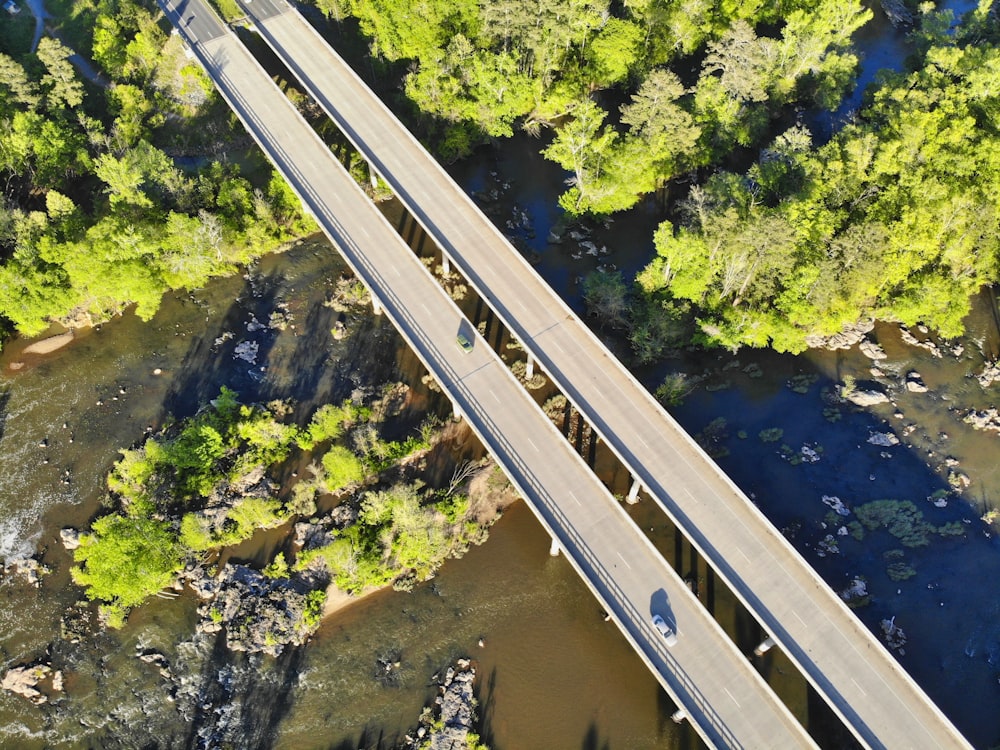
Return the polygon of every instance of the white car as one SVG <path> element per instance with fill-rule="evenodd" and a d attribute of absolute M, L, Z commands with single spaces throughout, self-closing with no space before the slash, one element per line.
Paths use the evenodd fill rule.
<path fill-rule="evenodd" d="M 663 636 L 668 647 L 672 647 L 677 641 L 677 637 L 675 632 L 671 626 L 658 614 L 654 614 L 652 617 L 652 622 L 654 626 Z"/>

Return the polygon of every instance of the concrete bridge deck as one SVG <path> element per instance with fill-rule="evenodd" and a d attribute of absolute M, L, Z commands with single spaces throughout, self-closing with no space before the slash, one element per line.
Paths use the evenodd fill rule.
<path fill-rule="evenodd" d="M 680 528 L 865 746 L 892 748 L 968 747 L 963 737 L 886 650 L 734 484 L 579 320 L 321 36 L 285 0 L 255 0 L 244 6 L 262 37 L 393 190 L 404 204 L 603 439 Z"/>
<path fill-rule="evenodd" d="M 402 334 L 512 480 L 598 600 L 646 664 L 710 746 L 739 748 L 814 747 L 812 740 L 664 560 L 485 342 L 468 328 L 475 347 L 467 354 L 456 343 L 456 333 L 469 322 L 239 41 L 200 0 L 161 0 L 161 7 L 183 35 L 244 125 L 291 185 Z M 671 649 L 650 622 L 656 612 L 675 624 L 680 637 Z"/>

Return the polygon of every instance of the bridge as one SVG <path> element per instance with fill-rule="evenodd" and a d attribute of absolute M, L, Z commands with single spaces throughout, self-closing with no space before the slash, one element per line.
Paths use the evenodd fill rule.
<path fill-rule="evenodd" d="M 640 486 L 657 502 L 866 747 L 968 747 L 966 741 L 877 641 L 749 501 L 555 294 L 309 24 L 282 0 L 257 0 L 245 6 L 262 37 L 333 119 L 485 301 L 629 470 Z M 480 338 L 469 355 L 453 343 L 464 317 L 232 33 L 200 0 L 159 0 L 163 8 L 256 141 L 283 174 L 399 330 L 503 468 L 618 627 L 708 744 L 717 747 L 810 747 L 811 740 L 622 509 Z M 678 626 L 678 643 L 669 650 L 649 622 L 652 612 L 661 610 Z"/>

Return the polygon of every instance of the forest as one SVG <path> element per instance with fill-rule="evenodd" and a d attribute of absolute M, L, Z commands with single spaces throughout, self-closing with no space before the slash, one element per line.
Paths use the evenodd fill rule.
<path fill-rule="evenodd" d="M 541 152 L 568 172 L 567 189 L 558 199 L 568 221 L 606 216 L 656 196 L 664 220 L 655 234 L 655 255 L 636 279 L 588 278 L 586 297 L 593 314 L 630 336 L 638 361 L 651 361 L 678 344 L 766 347 L 795 352 L 861 321 L 877 319 L 929 325 L 945 338 L 960 334 L 970 295 L 997 280 L 996 119 L 1000 87 L 997 16 L 985 0 L 959 23 L 927 2 L 912 5 L 914 53 L 901 72 L 881 74 L 849 121 L 824 142 L 806 126 L 810 112 L 835 109 L 854 84 L 859 62 L 850 39 L 873 15 L 859 0 L 783 0 L 771 3 L 724 0 L 535 0 L 317 0 L 317 7 L 348 33 L 362 34 L 381 77 L 394 81 L 415 132 L 444 160 L 455 160 L 522 129 L 537 136 Z M 44 35 L 35 53 L 8 32 L 0 38 L 0 173 L 4 179 L 0 221 L 0 316 L 9 331 L 36 336 L 53 321 L 75 324 L 99 321 L 134 305 L 137 316 L 149 318 L 167 289 L 191 289 L 313 228 L 292 193 L 263 161 L 151 2 L 130 0 L 60 0 L 53 9 L 62 41 Z M 81 50 L 99 71 L 91 81 L 68 61 L 72 49 Z"/>

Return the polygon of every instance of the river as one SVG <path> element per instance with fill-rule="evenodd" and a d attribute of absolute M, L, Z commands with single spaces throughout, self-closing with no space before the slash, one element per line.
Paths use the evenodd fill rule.
<path fill-rule="evenodd" d="M 298 399 L 300 411 L 359 386 L 350 361 L 377 348 L 385 371 L 413 375 L 418 367 L 384 319 L 367 321 L 364 341 L 337 348 L 328 336 L 333 313 L 322 305 L 342 264 L 324 240 L 314 240 L 255 265 L 248 278 L 219 279 L 196 293 L 169 295 L 152 323 L 141 323 L 130 314 L 81 335 L 68 347 L 45 357 L 21 356 L 22 342 L 10 343 L 0 356 L 0 553 L 7 560 L 39 551 L 51 572 L 37 589 L 15 577 L 0 577 L 0 654 L 5 668 L 45 655 L 67 673 L 65 694 L 41 708 L 0 692 L 0 747 L 186 747 L 203 737 L 224 736 L 242 747 L 341 748 L 388 746 L 412 726 L 433 695 L 432 676 L 460 655 L 479 663 L 482 733 L 496 750 L 527 748 L 638 748 L 694 746 L 691 730 L 669 721 L 671 705 L 563 558 L 550 558 L 546 536 L 523 505 L 513 506 L 494 528 L 488 541 L 409 594 L 383 591 L 326 620 L 309 645 L 286 658 L 261 662 L 218 654 L 210 644 L 191 641 L 195 602 L 154 600 L 136 612 L 122 632 L 93 634 L 76 645 L 59 637 L 60 620 L 81 595 L 67 575 L 71 560 L 57 539 L 61 526 L 83 526 L 99 507 L 105 475 L 117 453 L 173 414 L 183 417 L 226 382 L 247 397 Z M 889 355 L 878 378 L 895 386 L 895 404 L 833 410 L 822 394 L 849 376 L 872 381 L 872 362 L 858 352 L 811 352 L 795 358 L 766 352 L 692 352 L 637 374 L 652 388 L 671 370 L 707 377 L 673 414 L 694 434 L 719 417 L 727 422 L 719 462 L 837 590 L 856 574 L 866 576 L 873 601 L 857 613 L 871 627 L 892 616 L 910 637 L 900 661 L 977 747 L 1000 743 L 1000 628 L 994 584 L 1000 577 L 1000 550 L 980 514 L 1000 504 L 995 434 L 974 431 L 959 418 L 966 410 L 995 404 L 995 394 L 970 377 L 1000 351 L 993 312 L 984 296 L 971 317 L 962 355 L 940 357 L 903 342 L 895 326 L 879 326 L 873 335 Z M 541 274 L 581 313 L 579 279 L 600 264 L 612 263 L 629 276 L 647 261 L 659 213 L 652 200 L 592 232 L 591 240 L 608 255 L 579 257 L 578 246 L 546 244 L 547 231 L 558 218 L 552 197 L 563 189 L 563 173 L 537 156 L 539 142 L 523 136 L 451 169 L 469 191 L 499 191 L 486 207 L 535 261 Z M 828 509 L 821 496 L 836 495 L 853 507 L 881 497 L 913 501 L 936 526 L 957 519 L 967 529 L 962 537 L 933 537 L 927 546 L 902 552 L 916 575 L 898 583 L 887 577 L 884 553 L 900 547 L 886 532 L 870 532 L 863 542 L 839 536 L 839 554 L 819 555 Z M 232 359 L 227 347 L 246 336 L 251 313 L 262 320 L 280 302 L 289 306 L 297 328 L 257 335 L 264 372 Z M 761 666 L 797 714 L 823 717 L 780 654 L 771 653 Z M 953 458 L 972 481 L 962 497 L 939 509 L 925 499 L 946 484 L 944 459 Z M 742 646 L 760 635 L 726 593 L 717 590 L 716 612 Z M 630 510 L 661 550 L 673 552 L 674 533 L 649 502 L 640 502 Z M 137 648 L 162 650 L 183 689 L 171 696 L 156 671 L 136 658 Z M 390 654 L 400 662 L 398 683 L 388 688 L 376 678 L 376 659 Z M 779 445 L 822 447 L 816 463 L 792 463 L 778 452 Z M 903 433 L 914 426 L 901 445 L 883 448 L 866 442 L 871 431 Z M 929 391 L 912 394 L 899 386 L 908 371 L 919 372 Z M 678 566 L 704 584 L 704 566 L 687 561 Z M 766 444 L 758 435 L 770 427 L 784 430 L 780 441 Z M 839 746 L 839 737 L 817 730 L 823 746 Z M 214 341 L 227 330 L 239 335 L 220 347 Z M 429 408 L 445 408 L 427 393 Z"/>

